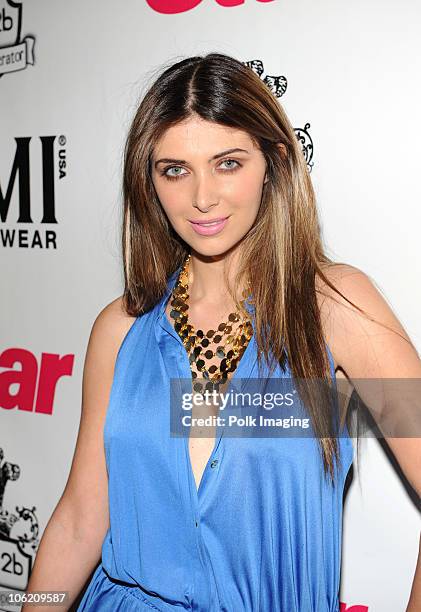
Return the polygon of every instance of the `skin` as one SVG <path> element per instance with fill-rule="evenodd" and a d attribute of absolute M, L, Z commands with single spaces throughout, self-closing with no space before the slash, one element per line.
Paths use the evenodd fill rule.
<path fill-rule="evenodd" d="M 253 225 L 259 209 L 264 184 L 267 180 L 266 173 L 266 162 L 260 149 L 255 147 L 249 135 L 245 132 L 205 121 L 195 117 L 168 129 L 154 150 L 152 178 L 155 189 L 162 206 L 175 230 L 191 247 L 192 256 L 190 264 L 189 289 L 189 315 L 192 321 L 208 328 L 220 321 L 232 310 L 223 282 L 223 272 L 224 260 L 230 263 L 231 279 L 240 253 L 241 241 Z M 196 233 L 188 220 L 203 221 L 226 216 L 230 216 L 222 232 L 213 236 L 203 236 Z M 237 147 L 246 151 L 226 154 L 218 159 L 210 160 L 215 154 Z M 159 162 L 161 158 L 182 159 L 188 163 L 179 164 Z M 179 176 L 174 180 L 166 177 Z"/>
<path fill-rule="evenodd" d="M 266 162 L 261 151 L 255 147 L 249 135 L 245 132 L 205 121 L 195 116 L 167 130 L 155 148 L 152 161 L 152 180 L 160 202 L 172 226 L 191 248 L 191 257 L 189 269 L 189 321 L 197 329 L 215 329 L 221 321 L 227 320 L 228 314 L 234 310 L 234 305 L 224 286 L 223 269 L 224 263 L 228 263 L 230 281 L 236 268 L 243 238 L 253 225 L 259 210 L 263 187 L 266 180 Z M 190 462 L 198 490 L 203 473 L 214 446 L 215 436 L 215 427 L 200 428 L 192 425 L 189 440 Z M 195 232 L 189 220 L 207 221 L 218 217 L 229 217 L 223 231 L 213 236 L 203 236 Z M 219 413 L 217 407 L 196 407 L 192 408 L 192 418 L 200 418 Z M 208 367 L 213 364 L 219 366 L 219 359 L 214 357 L 206 362 Z M 224 154 L 216 159 L 210 158 L 231 149 L 243 149 Z M 170 320 L 171 305 L 169 300 L 166 307 L 167 316 Z M 184 160 L 185 163 L 159 161 L 163 159 Z M 171 180 L 167 175 L 180 177 Z M 238 324 L 233 326 L 234 333 Z"/>

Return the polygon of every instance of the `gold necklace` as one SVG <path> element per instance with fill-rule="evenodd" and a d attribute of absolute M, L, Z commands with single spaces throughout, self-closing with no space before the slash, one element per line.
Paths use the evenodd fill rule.
<path fill-rule="evenodd" d="M 230 313 L 227 321 L 219 324 L 217 330 L 210 329 L 205 333 L 202 329 L 195 330 L 193 325 L 188 321 L 188 272 L 191 255 L 189 254 L 184 263 L 172 295 L 170 317 L 175 320 L 174 327 L 182 341 L 189 355 L 189 360 L 194 382 L 193 389 L 197 392 L 202 393 L 207 390 L 219 390 L 219 386 L 227 382 L 228 374 L 234 371 L 253 333 L 253 328 L 249 318 L 242 316 L 237 312 Z M 215 356 L 221 359 L 219 369 L 215 364 L 206 369 L 206 361 Z M 240 303 L 242 307 L 248 296 L 249 283 L 247 287 L 243 292 L 243 298 Z M 232 333 L 232 324 L 241 320 L 236 333 Z M 204 385 L 197 380 L 199 373 L 207 381 Z M 214 350 L 210 347 L 212 342 L 218 347 Z"/>

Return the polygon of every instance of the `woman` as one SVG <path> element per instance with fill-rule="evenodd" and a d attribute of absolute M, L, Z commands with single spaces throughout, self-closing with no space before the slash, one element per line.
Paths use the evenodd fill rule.
<path fill-rule="evenodd" d="M 421 376 L 421 360 L 400 324 L 364 272 L 344 264 L 334 264 L 323 251 L 312 184 L 294 131 L 277 99 L 253 71 L 232 57 L 216 53 L 188 58 L 168 67 L 151 86 L 138 108 L 127 139 L 124 163 L 124 215 L 122 240 L 125 278 L 124 294 L 101 311 L 92 329 L 84 371 L 82 416 L 74 459 L 67 486 L 43 536 L 28 590 L 44 588 L 68 590 L 73 602 L 102 555 L 77 610 L 182 610 L 244 612 L 339 612 L 342 500 L 344 482 L 353 459 L 353 445 L 342 419 L 340 431 L 328 390 L 338 368 L 350 379 Z M 231 389 L 233 384 L 254 379 L 283 380 L 291 376 L 296 382 L 317 379 L 328 383 L 312 390 L 299 386 L 311 420 L 312 436 L 231 436 L 228 428 L 192 426 L 190 437 L 173 435 L 180 414 L 173 393 L 188 381 L 198 393 Z M 419 447 L 417 439 L 389 439 L 410 483 L 420 492 Z M 419 573 L 408 609 L 415 610 L 420 598 Z M 190 416 L 204 413 L 197 401 Z M 215 402 L 207 415 L 219 416 Z"/>

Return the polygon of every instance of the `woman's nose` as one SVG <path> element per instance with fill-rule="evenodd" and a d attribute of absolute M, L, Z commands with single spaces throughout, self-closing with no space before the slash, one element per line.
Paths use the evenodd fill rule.
<path fill-rule="evenodd" d="M 215 178 L 209 171 L 199 174 L 196 178 L 192 196 L 192 201 L 193 207 L 197 208 L 203 212 L 205 212 L 210 208 L 214 206 L 219 202 L 219 198 Z"/>

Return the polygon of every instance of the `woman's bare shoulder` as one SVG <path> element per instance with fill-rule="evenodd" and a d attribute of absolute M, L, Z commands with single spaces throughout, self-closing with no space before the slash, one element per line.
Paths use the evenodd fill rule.
<path fill-rule="evenodd" d="M 321 269 L 326 277 L 336 288 L 340 290 L 344 282 L 351 277 L 357 280 L 363 276 L 365 276 L 364 272 L 360 269 L 350 264 L 342 263 L 334 263 L 322 264 Z M 316 289 L 327 298 L 338 297 L 338 294 L 331 289 L 323 279 L 316 275 Z"/>
<path fill-rule="evenodd" d="M 317 276 L 316 279 L 316 292 L 320 313 L 323 332 L 326 341 L 331 351 L 336 369 L 339 367 L 338 350 L 338 345 L 343 342 L 343 333 L 344 326 L 339 323 L 343 320 L 343 310 L 352 308 L 346 300 L 329 286 L 324 280 Z M 322 271 L 330 283 L 339 291 L 349 299 L 358 303 L 358 288 L 368 281 L 368 276 L 360 269 L 347 263 L 335 263 L 322 265 Z"/>
<path fill-rule="evenodd" d="M 91 336 L 95 336 L 98 340 L 97 344 L 100 344 L 104 350 L 110 350 L 115 356 L 124 338 L 136 319 L 136 317 L 128 315 L 124 307 L 123 296 L 119 296 L 108 304 L 100 311 L 95 320 L 92 329 Z"/>

